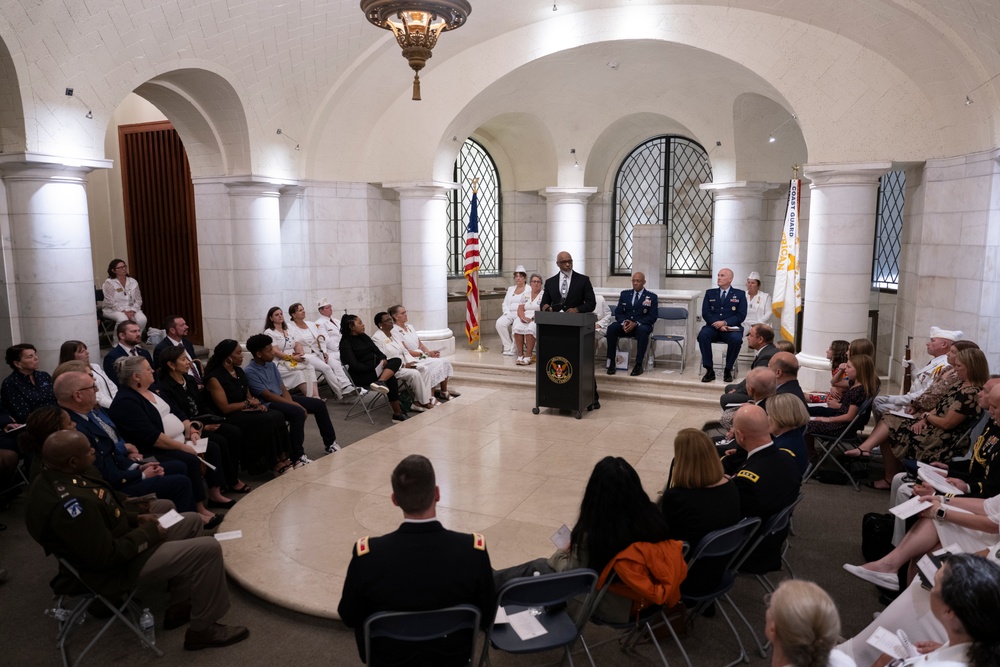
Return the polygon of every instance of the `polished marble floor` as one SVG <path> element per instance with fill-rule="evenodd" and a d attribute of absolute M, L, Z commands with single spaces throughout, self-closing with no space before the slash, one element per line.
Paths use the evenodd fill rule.
<path fill-rule="evenodd" d="M 401 521 L 400 511 L 390 503 L 390 473 L 399 460 L 412 453 L 424 454 L 434 463 L 441 492 L 438 517 L 448 529 L 484 533 L 494 567 L 501 568 L 552 553 L 551 535 L 564 523 L 572 527 L 592 465 L 607 455 L 621 456 L 635 466 L 653 499 L 665 484 L 677 431 L 718 417 L 717 411 L 613 399 L 602 401 L 602 408 L 576 420 L 570 414 L 547 410 L 533 416 L 533 389 L 464 386 L 461 397 L 375 434 L 254 490 L 228 513 L 224 530 L 242 530 L 243 538 L 223 542 L 228 573 L 243 586 L 269 601 L 309 614 L 337 619 L 336 609 L 354 543 L 360 537 L 393 531 Z"/>

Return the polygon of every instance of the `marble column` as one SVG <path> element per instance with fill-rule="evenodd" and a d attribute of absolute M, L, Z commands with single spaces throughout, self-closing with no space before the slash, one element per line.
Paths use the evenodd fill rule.
<path fill-rule="evenodd" d="M 804 168 L 804 176 L 811 181 L 811 194 L 808 245 L 804 250 L 808 258 L 803 309 L 803 328 L 800 354 L 800 384 L 807 389 L 828 386 L 830 367 L 824 353 L 833 339 L 849 340 L 867 336 L 878 185 L 879 178 L 892 169 L 892 163 L 885 163 L 809 165 Z"/>
<path fill-rule="evenodd" d="M 282 252 L 279 199 L 283 185 L 279 184 L 238 181 L 226 181 L 229 202 L 232 258 L 231 271 L 233 289 L 232 304 L 233 338 L 243 342 L 251 335 L 261 332 L 267 312 L 272 306 L 288 307 L 282 301 Z"/>
<path fill-rule="evenodd" d="M 565 251 L 570 253 L 574 260 L 574 271 L 587 274 L 586 237 L 587 203 L 598 189 L 594 187 L 571 188 L 567 187 L 549 187 L 539 193 L 547 199 L 548 219 L 548 255 L 540 272 L 545 276 L 552 276 L 556 271 L 555 258 L 559 252 Z"/>
<path fill-rule="evenodd" d="M 8 227 L 3 230 L 3 261 L 6 309 L 0 315 L 3 320 L 1 337 L 3 346 L 18 343 L 32 343 L 37 349 L 42 369 L 50 372 L 57 365 L 59 348 L 65 340 L 80 339 L 93 350 L 98 350 L 98 331 L 89 218 L 86 191 L 86 174 L 95 169 L 112 167 L 108 160 L 71 160 L 28 154 L 0 155 L 0 172 L 5 186 Z"/>
<path fill-rule="evenodd" d="M 454 183 L 426 181 L 418 182 L 383 184 L 399 193 L 400 219 L 402 303 L 406 306 L 410 323 L 416 328 L 421 339 L 429 348 L 440 351 L 444 355 L 454 354 L 456 340 L 448 324 L 448 261 L 444 232 L 447 227 L 448 217 L 449 192 L 459 187 Z"/>
<path fill-rule="evenodd" d="M 713 191 L 714 195 L 713 261 L 712 284 L 715 285 L 715 275 L 723 268 L 730 268 L 734 273 L 734 285 L 740 289 L 745 289 L 744 282 L 751 271 L 760 271 L 763 254 L 762 225 L 763 193 L 771 187 L 767 182 L 742 182 L 702 184 L 701 189 Z"/>

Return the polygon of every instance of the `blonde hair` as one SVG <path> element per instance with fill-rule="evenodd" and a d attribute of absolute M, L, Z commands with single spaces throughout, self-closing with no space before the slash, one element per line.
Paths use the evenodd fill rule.
<path fill-rule="evenodd" d="M 72 360 L 61 363 L 57 366 L 52 373 L 52 380 L 54 381 L 61 375 L 67 372 L 81 372 L 90 374 L 91 370 L 90 366 L 85 362 L 76 360 Z"/>
<path fill-rule="evenodd" d="M 796 667 L 825 667 L 828 663 L 830 652 L 837 643 L 841 625 L 837 609 L 829 595 L 815 583 L 801 580 L 784 580 L 771 596 L 768 612 L 773 628 L 775 644 L 779 644 L 788 662 Z"/>
<path fill-rule="evenodd" d="M 808 411 L 802 401 L 797 396 L 787 393 L 781 393 L 768 398 L 766 404 L 766 410 L 768 417 L 778 427 L 784 429 L 801 427 L 806 425 L 810 418 Z"/>
<path fill-rule="evenodd" d="M 795 354 L 796 352 L 795 346 L 793 342 L 783 339 L 779 339 L 774 342 L 775 347 L 780 351 Z"/>
<path fill-rule="evenodd" d="M 703 431 L 692 428 L 686 428 L 679 431 L 674 441 L 675 458 L 671 486 L 681 488 L 706 488 L 718 482 L 724 477 L 723 468 L 715 447 L 711 439 Z"/>

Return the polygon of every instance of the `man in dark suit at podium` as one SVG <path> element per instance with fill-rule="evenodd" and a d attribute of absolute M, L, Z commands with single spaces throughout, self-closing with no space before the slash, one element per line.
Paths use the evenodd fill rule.
<path fill-rule="evenodd" d="M 556 262 L 560 272 L 545 281 L 541 302 L 541 310 L 579 313 L 594 312 L 596 305 L 596 297 L 590 280 L 588 276 L 573 271 L 573 260 L 569 252 L 563 251 L 557 254 Z M 595 376 L 594 385 L 594 402 L 587 407 L 588 411 L 600 408 Z"/>
<path fill-rule="evenodd" d="M 711 343 L 716 342 L 725 342 L 728 347 L 725 365 L 724 378 L 725 382 L 733 382 L 732 370 L 742 346 L 743 335 L 742 324 L 747 314 L 747 301 L 745 291 L 732 287 L 733 273 L 729 268 L 723 268 L 718 272 L 717 281 L 718 287 L 706 291 L 703 301 L 702 317 L 705 324 L 699 333 L 697 338 L 702 356 L 702 365 L 707 370 L 701 382 L 710 382 L 716 380 Z"/>
<path fill-rule="evenodd" d="M 596 305 L 596 299 L 592 285 L 588 276 L 573 271 L 573 260 L 570 253 L 563 251 L 558 254 L 556 261 L 559 271 L 556 275 L 546 280 L 541 301 L 541 309 L 545 311 L 586 312 L 593 312 Z"/>
<path fill-rule="evenodd" d="M 606 333 L 608 362 L 607 375 L 614 375 L 616 371 L 614 358 L 618 340 L 622 337 L 637 338 L 637 348 L 634 368 L 631 372 L 632 377 L 643 374 L 643 362 L 648 344 L 658 313 L 658 299 L 656 294 L 645 290 L 645 275 L 636 271 L 631 278 L 632 289 L 622 291 L 614 313 L 616 321 L 609 326 Z"/>

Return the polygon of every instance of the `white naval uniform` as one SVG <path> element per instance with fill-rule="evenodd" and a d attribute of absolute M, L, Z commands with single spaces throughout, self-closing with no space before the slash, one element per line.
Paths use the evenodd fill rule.
<path fill-rule="evenodd" d="M 129 319 L 125 314 L 124 310 L 134 310 L 136 315 L 133 319 L 139 326 L 141 331 L 145 331 L 147 318 L 142 311 L 142 297 L 137 281 L 133 278 L 127 276 L 124 288 L 118 278 L 107 278 L 102 285 L 103 297 L 102 313 L 105 317 L 116 321 L 116 325 Z"/>
<path fill-rule="evenodd" d="M 420 371 L 420 362 L 408 352 L 396 333 L 393 329 L 394 336 L 391 338 L 379 329 L 370 336 L 377 346 L 389 359 L 398 358 L 404 363 L 396 373 L 397 378 L 408 386 L 416 403 L 426 405 L 431 402 L 433 395 L 433 386 L 430 382 L 430 376 L 427 371 L 427 365 L 423 366 L 424 372 Z M 417 362 L 417 368 L 407 368 L 406 364 Z"/>
<path fill-rule="evenodd" d="M 514 322 L 517 321 L 517 310 L 518 306 L 521 302 L 521 297 L 525 291 L 529 290 L 529 286 L 525 286 L 520 294 L 515 295 L 516 285 L 508 286 L 503 302 L 501 315 L 496 321 L 495 326 L 501 340 L 503 348 L 503 355 L 510 356 L 514 354 L 514 344 L 511 329 Z"/>
<path fill-rule="evenodd" d="M 341 330 L 339 323 L 333 319 L 320 316 L 314 323 L 324 337 L 328 356 L 328 363 L 342 391 L 349 390 L 352 384 L 345 371 L 341 362 L 340 351 Z"/>
<path fill-rule="evenodd" d="M 911 377 L 911 391 L 904 395 L 882 396 L 875 397 L 873 405 L 875 413 L 879 416 L 889 411 L 901 409 L 910 404 L 912 400 L 919 396 L 930 387 L 936 377 L 948 367 L 947 354 L 936 357 Z"/>
<path fill-rule="evenodd" d="M 743 324 L 744 328 L 748 332 L 751 325 L 759 323 L 768 324 L 772 314 L 771 310 L 772 300 L 770 295 L 759 290 L 753 297 L 747 296 L 747 315 Z"/>
<path fill-rule="evenodd" d="M 301 328 L 294 321 L 288 325 L 288 333 L 291 339 L 300 343 L 307 364 L 312 367 L 315 373 L 324 377 L 329 387 L 337 399 L 342 398 L 344 393 L 342 382 L 324 356 L 325 352 L 325 336 L 314 322 L 304 321 L 305 329 Z"/>

